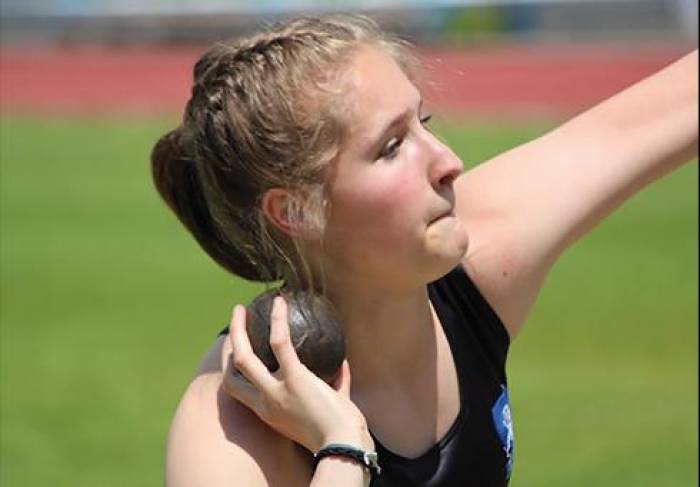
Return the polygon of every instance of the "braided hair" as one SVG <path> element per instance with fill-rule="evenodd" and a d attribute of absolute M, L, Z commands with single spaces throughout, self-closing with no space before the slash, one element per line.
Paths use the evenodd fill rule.
<path fill-rule="evenodd" d="M 344 127 L 347 108 L 339 95 L 343 89 L 342 78 L 351 55 L 362 45 L 372 45 L 387 51 L 410 76 L 414 63 L 404 43 L 384 35 L 371 19 L 360 16 L 337 16 L 325 18 L 304 17 L 274 25 L 266 31 L 253 36 L 215 43 L 194 65 L 192 90 L 180 126 L 166 134 L 156 144 L 151 155 L 152 177 L 161 197 L 207 253 L 226 270 L 245 279 L 266 282 L 282 279 L 298 287 L 309 287 L 313 279 L 303 243 L 279 231 L 268 222 L 261 209 L 261 197 L 271 188 L 285 188 L 295 195 L 289 216 L 291 223 L 322 232 L 330 210 L 325 193 L 327 169 L 337 154 Z"/>

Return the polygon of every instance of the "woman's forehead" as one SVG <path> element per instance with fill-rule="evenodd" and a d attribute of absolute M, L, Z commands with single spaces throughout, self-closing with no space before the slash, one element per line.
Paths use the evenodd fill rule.
<path fill-rule="evenodd" d="M 352 139 L 371 137 L 381 126 L 394 119 L 408 109 L 417 107 L 421 98 L 420 93 L 396 62 L 389 54 L 378 48 L 366 46 L 360 49 L 352 59 L 349 68 L 349 93 L 351 98 L 349 105 L 350 112 L 348 133 Z"/>

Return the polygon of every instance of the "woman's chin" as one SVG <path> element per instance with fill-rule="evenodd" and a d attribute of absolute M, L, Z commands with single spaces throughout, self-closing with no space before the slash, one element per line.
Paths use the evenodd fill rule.
<path fill-rule="evenodd" d="M 445 259 L 455 261 L 455 264 L 463 259 L 466 254 L 469 242 L 467 233 L 459 219 L 453 216 L 445 217 L 435 222 L 428 227 L 427 239 L 427 243 L 430 253 Z"/>
<path fill-rule="evenodd" d="M 440 273 L 439 277 L 445 274 L 462 262 L 467 252 L 469 242 L 467 234 L 458 222 L 450 231 L 433 232 L 428 241 L 428 246 L 433 262 L 431 266 L 433 272 Z"/>

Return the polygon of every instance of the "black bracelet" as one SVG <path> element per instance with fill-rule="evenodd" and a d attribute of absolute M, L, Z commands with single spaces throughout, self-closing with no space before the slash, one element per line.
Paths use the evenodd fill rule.
<path fill-rule="evenodd" d="M 314 455 L 314 470 L 321 459 L 327 456 L 339 456 L 351 459 L 368 469 L 373 478 L 381 473 L 381 468 L 378 463 L 377 452 L 366 452 L 351 445 L 334 443 L 325 446 Z"/>

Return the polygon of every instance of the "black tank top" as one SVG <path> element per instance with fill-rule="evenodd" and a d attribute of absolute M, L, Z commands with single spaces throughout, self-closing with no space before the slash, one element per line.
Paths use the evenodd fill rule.
<path fill-rule="evenodd" d="M 386 448 L 373 436 L 382 473 L 370 483 L 371 487 L 446 487 L 457 486 L 500 487 L 508 484 L 513 463 L 513 432 L 506 384 L 505 365 L 509 342 L 507 331 L 499 318 L 464 271 L 461 265 L 428 286 L 429 298 L 441 322 L 451 349 L 459 382 L 461 408 L 456 420 L 442 439 L 418 458 L 409 459 L 396 454 Z M 228 333 L 227 327 L 220 334 Z"/>
<path fill-rule="evenodd" d="M 442 324 L 453 355 L 459 382 L 461 408 L 456 420 L 442 439 L 418 458 L 408 459 L 391 452 L 374 437 L 382 474 L 371 482 L 371 487 L 429 487 L 466 486 L 489 487 L 506 486 L 512 469 L 513 453 L 513 433 L 506 386 L 505 365 L 510 339 L 501 321 L 462 268 L 458 266 L 445 276 L 428 285 L 429 298 Z"/>

